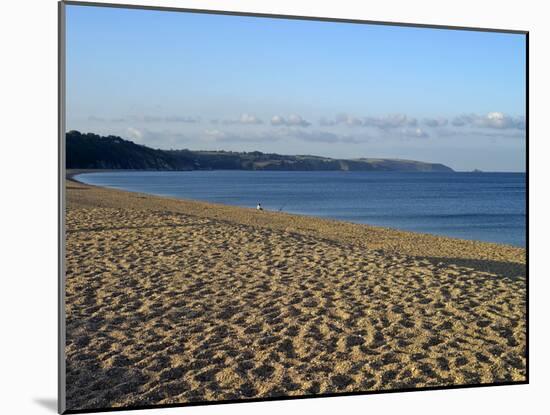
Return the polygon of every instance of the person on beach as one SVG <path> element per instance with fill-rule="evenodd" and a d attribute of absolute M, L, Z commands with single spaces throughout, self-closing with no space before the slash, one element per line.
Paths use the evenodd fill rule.
<path fill-rule="evenodd" d="M 258 211 L 262 211 L 263 209 L 260 203 L 258 203 L 256 208 Z"/>

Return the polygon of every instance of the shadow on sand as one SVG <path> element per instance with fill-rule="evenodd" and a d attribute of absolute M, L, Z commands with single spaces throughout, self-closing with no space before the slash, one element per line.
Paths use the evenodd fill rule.
<path fill-rule="evenodd" d="M 514 280 L 526 277 L 527 269 L 526 264 L 491 260 L 483 260 L 459 258 L 435 257 L 415 257 L 416 259 L 428 261 L 435 266 L 447 266 L 452 265 L 474 269 L 475 271 L 486 272 L 498 275 L 502 277 Z"/>

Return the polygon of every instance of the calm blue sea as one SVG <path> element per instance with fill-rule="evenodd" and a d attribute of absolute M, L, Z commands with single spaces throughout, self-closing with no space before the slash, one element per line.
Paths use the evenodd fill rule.
<path fill-rule="evenodd" d="M 79 175 L 77 179 L 88 184 L 185 199 L 193 199 L 239 206 L 254 207 L 260 201 L 264 209 L 336 219 L 461 238 L 509 244 L 524 247 L 526 238 L 525 182 L 527 177 L 522 173 L 409 173 L 387 172 L 285 172 L 255 171 L 192 171 L 188 172 L 124 172 L 92 173 Z"/>

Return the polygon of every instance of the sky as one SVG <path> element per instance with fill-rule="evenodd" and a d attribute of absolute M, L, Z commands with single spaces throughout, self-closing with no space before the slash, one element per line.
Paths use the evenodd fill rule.
<path fill-rule="evenodd" d="M 444 163 L 456 170 L 525 171 L 526 134 L 525 127 L 526 86 L 525 35 L 516 34 L 234 16 L 68 5 L 66 15 L 67 130 L 119 136 L 153 148 L 170 149 L 258 151 L 286 154 L 309 154 L 340 158 L 395 158 Z"/>

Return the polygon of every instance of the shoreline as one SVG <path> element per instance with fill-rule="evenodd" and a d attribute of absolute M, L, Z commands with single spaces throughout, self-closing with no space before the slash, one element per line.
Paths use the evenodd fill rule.
<path fill-rule="evenodd" d="M 476 240 L 470 239 L 465 239 L 437 234 L 404 230 L 389 226 L 373 225 L 366 223 L 359 223 L 336 219 L 305 214 L 282 212 L 270 210 L 263 210 L 264 213 L 289 215 L 325 221 L 358 226 L 363 226 L 372 229 L 378 229 L 387 232 L 394 232 L 399 235 L 406 234 L 417 235 L 426 238 L 433 237 L 439 239 L 446 239 L 454 241 L 459 241 L 468 243 L 493 245 L 515 249 L 520 249 L 526 251 L 525 247 L 509 244 Z M 206 205 L 221 206 L 240 209 L 255 209 L 247 207 L 205 201 L 192 199 L 182 199 L 170 196 L 158 196 L 152 194 L 112 188 L 88 184 L 78 180 L 74 177 L 80 174 L 125 171 L 150 171 L 148 170 L 142 170 L 88 169 L 70 169 L 66 171 L 66 180 L 70 180 L 86 186 L 147 196 L 156 198 L 186 202 L 201 203 Z"/>

